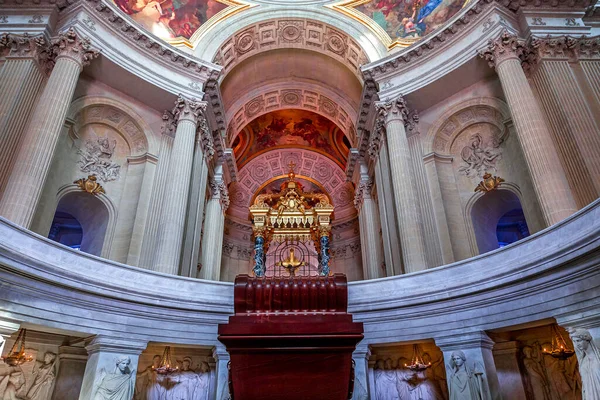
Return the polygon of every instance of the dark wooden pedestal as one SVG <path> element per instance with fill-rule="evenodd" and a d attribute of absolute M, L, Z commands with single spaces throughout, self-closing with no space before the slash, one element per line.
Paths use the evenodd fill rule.
<path fill-rule="evenodd" d="M 363 337 L 363 324 L 352 322 L 352 316 L 347 313 L 347 281 L 345 275 L 337 274 L 332 277 L 254 278 L 244 275 L 236 276 L 234 293 L 235 305 L 235 315 L 230 318 L 228 324 L 219 325 L 219 339 L 226 347 L 231 356 L 230 381 L 234 400 L 264 399 L 303 400 L 315 399 L 340 400 L 347 399 L 352 390 L 353 381 L 352 354 L 357 344 Z"/>

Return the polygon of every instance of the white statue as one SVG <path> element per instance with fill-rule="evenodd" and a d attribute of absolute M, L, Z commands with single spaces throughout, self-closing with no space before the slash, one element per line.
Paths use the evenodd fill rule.
<path fill-rule="evenodd" d="M 24 399 L 26 387 L 25 383 L 26 383 L 24 374 L 20 366 L 12 367 L 5 364 L 0 364 L 0 400 L 19 400 Z"/>
<path fill-rule="evenodd" d="M 55 366 L 57 355 L 51 352 L 45 352 L 43 361 L 36 361 L 33 371 L 33 375 L 32 376 L 33 382 L 27 393 L 27 400 L 45 400 L 50 399 L 56 375 Z"/>
<path fill-rule="evenodd" d="M 392 359 L 387 359 L 384 363 L 383 359 L 378 361 L 377 366 L 380 372 L 377 376 L 375 384 L 376 386 L 376 400 L 400 400 L 396 384 L 397 380 L 396 371 L 392 368 Z"/>
<path fill-rule="evenodd" d="M 173 385 L 171 389 L 168 390 L 166 396 L 167 400 L 208 400 L 209 378 L 209 365 L 203 361 L 200 375 L 191 369 L 192 359 L 189 357 L 185 357 L 182 362 L 182 366 L 179 372 L 173 375 L 170 379 Z"/>
<path fill-rule="evenodd" d="M 589 331 L 585 329 L 570 329 L 569 333 L 574 345 L 577 358 L 579 362 L 579 369 L 582 381 L 582 400 L 600 400 L 600 353 L 593 340 Z"/>
<path fill-rule="evenodd" d="M 115 358 L 115 367 L 113 372 L 107 373 L 103 368 L 100 372 L 100 377 L 93 392 L 92 400 L 129 400 L 133 398 L 134 394 L 135 371 L 130 370 L 131 359 L 127 356 Z"/>
<path fill-rule="evenodd" d="M 523 363 L 528 376 L 531 389 L 531 394 L 534 400 L 550 400 L 549 383 L 544 370 L 542 366 L 539 352 L 535 349 L 529 346 L 525 346 L 522 350 L 524 357 Z"/>
<path fill-rule="evenodd" d="M 408 363 L 408 361 L 405 357 L 401 357 L 398 359 L 398 363 L 396 371 L 396 389 L 398 396 L 399 400 L 411 399 L 413 393 L 416 388 L 414 385 L 413 379 L 414 373 L 405 367 Z"/>
<path fill-rule="evenodd" d="M 491 400 L 487 387 L 484 381 L 484 374 L 481 367 L 477 367 L 475 364 L 471 367 L 468 366 L 465 354 L 461 351 L 456 351 L 451 354 L 449 366 L 450 374 L 449 379 L 449 396 L 450 400 Z"/>

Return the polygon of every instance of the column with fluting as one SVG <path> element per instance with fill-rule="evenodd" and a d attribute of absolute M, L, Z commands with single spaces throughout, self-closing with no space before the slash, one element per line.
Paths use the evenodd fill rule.
<path fill-rule="evenodd" d="M 204 118 L 203 112 L 206 108 L 206 103 L 191 99 L 187 99 L 180 95 L 175 104 L 173 114 L 177 125 L 171 153 L 167 183 L 167 197 L 162 207 L 160 220 L 157 235 L 155 263 L 153 269 L 157 271 L 172 274 L 178 273 L 183 241 L 191 174 L 193 163 L 194 146 L 197 126 L 199 118 Z"/>
<path fill-rule="evenodd" d="M 221 260 L 224 230 L 224 214 L 229 205 L 228 189 L 223 179 L 222 170 L 222 165 L 218 165 L 214 176 L 209 185 L 210 193 L 210 198 L 207 202 L 205 220 L 203 230 L 201 265 L 198 278 L 212 280 L 219 280 L 220 276 Z"/>
<path fill-rule="evenodd" d="M 397 223 L 404 266 L 407 273 L 427 269 L 423 241 L 422 228 L 416 203 L 417 195 L 412 183 L 413 168 L 409 146 L 405 128 L 405 124 L 409 122 L 410 115 L 404 99 L 400 96 L 396 99 L 376 104 L 380 116 L 384 121 L 389 154 L 389 160 L 393 190 L 397 216 Z"/>
<path fill-rule="evenodd" d="M 577 209 L 564 172 L 543 113 L 540 108 L 530 86 L 522 66 L 522 58 L 526 61 L 529 51 L 524 41 L 504 31 L 498 39 L 490 41 L 489 46 L 480 52 L 480 56 L 486 59 L 491 67 L 495 67 L 497 72 L 512 115 L 513 120 L 528 168 L 531 174 L 533 185 L 547 226 L 553 225 L 574 213 Z"/>
<path fill-rule="evenodd" d="M 0 38 L 0 52 L 7 52 L 3 66 L 0 71 L 0 129 L 0 197 L 1 197 L 8 180 L 11 171 L 26 122 L 29 117 L 41 86 L 45 78 L 45 73 L 47 65 L 44 60 L 48 53 L 47 41 L 41 36 L 33 37 L 26 34 L 18 35 L 5 33 Z"/>
<path fill-rule="evenodd" d="M 385 276 L 383 259 L 379 217 L 376 203 L 371 194 L 373 184 L 372 180 L 365 178 L 360 181 L 355 192 L 354 204 L 358 212 L 360 235 L 362 251 L 363 275 L 364 279 L 373 279 Z"/>
<path fill-rule="evenodd" d="M 72 28 L 60 34 L 51 41 L 50 53 L 56 57 L 54 67 L 43 91 L 36 105 L 26 130 L 2 199 L 0 203 L 0 215 L 26 228 L 30 226 L 49 170 L 52 159 L 78 79 L 80 73 L 85 65 L 89 64 L 90 60 L 99 55 L 98 51 L 91 49 L 89 39 L 82 37 Z"/>

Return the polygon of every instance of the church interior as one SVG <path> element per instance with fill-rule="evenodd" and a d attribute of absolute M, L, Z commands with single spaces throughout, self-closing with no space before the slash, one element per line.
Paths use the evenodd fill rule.
<path fill-rule="evenodd" d="M 1 0 L 0 11 L 0 400 L 242 400 L 246 399 L 463 400 L 600 400 L 600 0 L 577 0 Z"/>

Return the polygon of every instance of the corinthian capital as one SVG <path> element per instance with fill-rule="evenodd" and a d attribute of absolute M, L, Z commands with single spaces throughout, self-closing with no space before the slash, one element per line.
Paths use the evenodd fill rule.
<path fill-rule="evenodd" d="M 219 179 L 214 179 L 210 181 L 209 186 L 212 199 L 219 199 L 223 213 L 228 209 L 230 202 L 228 191 L 227 187 L 224 181 Z"/>
<path fill-rule="evenodd" d="M 479 52 L 479 56 L 486 60 L 491 68 L 495 68 L 504 61 L 511 59 L 519 60 L 524 69 L 528 69 L 531 65 L 535 64 L 535 53 L 528 44 L 524 40 L 519 38 L 515 35 L 510 33 L 505 29 L 497 39 L 492 39 L 488 42 L 488 46 Z"/>
<path fill-rule="evenodd" d="M 208 122 L 204 115 L 200 115 L 198 123 L 198 129 L 199 133 L 198 135 L 198 139 L 202 147 L 203 154 L 209 162 L 212 159 L 215 153 L 214 141 L 209 127 Z"/>
<path fill-rule="evenodd" d="M 365 198 L 370 198 L 373 185 L 373 181 L 370 179 L 361 181 L 357 187 L 355 192 L 354 203 L 355 208 L 360 212 Z"/>
<path fill-rule="evenodd" d="M 53 58 L 46 40 L 41 35 L 35 36 L 31 36 L 26 33 L 21 35 L 7 33 L 3 33 L 0 37 L 0 55 L 4 53 L 7 57 L 14 58 L 29 58 L 35 60 L 45 72 L 49 72 L 53 65 Z"/>
<path fill-rule="evenodd" d="M 378 115 L 378 119 L 380 119 L 387 123 L 394 120 L 400 120 L 404 122 L 406 121 L 409 114 L 409 110 L 407 106 L 406 101 L 401 94 L 396 99 L 379 102 L 375 104 Z"/>
<path fill-rule="evenodd" d="M 187 99 L 180 94 L 175 102 L 175 106 L 172 112 L 176 121 L 178 122 L 184 120 L 190 121 L 197 125 L 199 118 L 206 109 L 207 103 L 193 98 L 191 99 Z"/>
<path fill-rule="evenodd" d="M 51 51 L 56 58 L 63 57 L 69 58 L 77 62 L 82 67 L 89 65 L 92 59 L 97 58 L 100 54 L 98 50 L 92 48 L 90 42 L 89 38 L 80 36 L 75 29 L 71 27 L 66 31 L 61 33 L 56 37 L 52 39 L 51 46 Z"/>
<path fill-rule="evenodd" d="M 578 43 L 577 39 L 570 36 L 551 37 L 549 34 L 546 38 L 533 38 L 531 41 L 531 48 L 536 51 L 538 58 L 564 59 L 568 59 L 574 56 L 575 54 L 574 50 L 576 49 Z"/>

